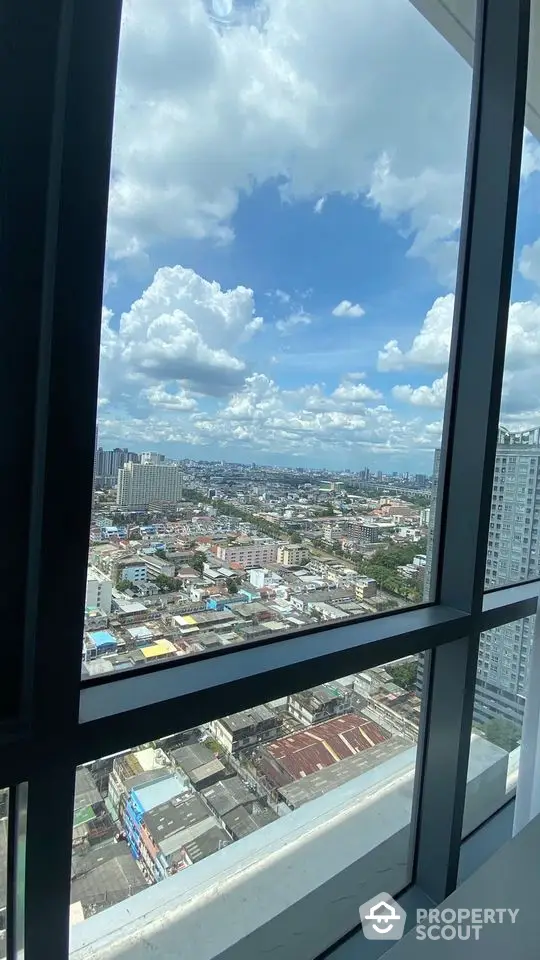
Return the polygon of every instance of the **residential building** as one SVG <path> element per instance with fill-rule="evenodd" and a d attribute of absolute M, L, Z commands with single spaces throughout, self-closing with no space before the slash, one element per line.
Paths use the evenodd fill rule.
<path fill-rule="evenodd" d="M 305 725 L 310 726 L 341 714 L 347 713 L 351 707 L 351 693 L 337 681 L 333 683 L 324 684 L 304 691 L 287 696 L 287 711 L 296 719 Z"/>
<path fill-rule="evenodd" d="M 277 554 L 277 562 L 282 565 L 288 567 L 301 566 L 306 563 L 309 558 L 309 550 L 301 545 L 289 544 L 278 547 Z"/>
<path fill-rule="evenodd" d="M 377 582 L 375 579 L 368 577 L 360 577 L 355 584 L 355 596 L 357 600 L 361 600 L 368 599 L 375 596 L 377 592 Z"/>
<path fill-rule="evenodd" d="M 173 578 L 175 571 L 175 565 L 170 561 L 158 556 L 155 554 L 144 554 L 144 563 L 146 567 L 148 575 L 151 577 L 155 577 L 159 575 Z"/>
<path fill-rule="evenodd" d="M 113 583 L 111 579 L 95 567 L 89 566 L 87 573 L 86 594 L 85 603 L 86 609 L 96 608 L 107 614 L 111 613 Z"/>
<path fill-rule="evenodd" d="M 158 465 L 165 462 L 165 455 L 154 452 L 144 452 L 140 454 L 140 464 L 147 464 Z"/>
<path fill-rule="evenodd" d="M 209 728 L 212 734 L 229 754 L 235 754 L 244 749 L 254 747 L 262 742 L 273 739 L 280 734 L 281 720 L 274 711 L 265 705 L 261 705 L 211 722 Z"/>
<path fill-rule="evenodd" d="M 179 466 L 175 464 L 127 463 L 118 472 L 117 507 L 127 510 L 142 510 L 147 508 L 151 503 L 156 502 L 163 504 L 176 504 L 182 499 L 182 478 Z"/>
<path fill-rule="evenodd" d="M 218 559 L 226 564 L 237 563 L 245 568 L 255 567 L 259 567 L 269 563 L 275 563 L 277 559 L 278 545 L 276 541 L 269 539 L 263 539 L 259 540 L 255 540 L 245 543 L 237 543 L 226 545 L 219 545 L 216 550 L 216 554 Z"/>
<path fill-rule="evenodd" d="M 190 791 L 174 797 L 143 813 L 140 824 L 140 842 L 139 851 L 141 868 L 151 881 L 159 881 L 221 849 L 232 841 L 229 835 L 220 827 L 219 822 L 199 796 Z"/>
<path fill-rule="evenodd" d="M 374 543 L 378 541 L 379 537 L 379 525 L 371 521 L 364 521 L 358 525 L 358 535 L 363 542 L 370 543 Z"/>

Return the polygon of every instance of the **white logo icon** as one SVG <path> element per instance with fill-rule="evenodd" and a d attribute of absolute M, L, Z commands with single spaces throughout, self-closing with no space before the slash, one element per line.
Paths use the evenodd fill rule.
<path fill-rule="evenodd" d="M 406 914 L 405 910 L 387 893 L 382 893 L 360 906 L 359 910 L 364 936 L 371 940 L 383 939 L 388 940 L 398 940 L 403 936 Z"/>

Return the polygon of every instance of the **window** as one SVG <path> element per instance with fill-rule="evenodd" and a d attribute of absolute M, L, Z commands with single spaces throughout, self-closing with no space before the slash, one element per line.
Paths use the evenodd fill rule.
<path fill-rule="evenodd" d="M 154 14 L 143 0 L 126 4 L 121 29 L 110 194 L 90 562 L 110 579 L 113 588 L 108 630 L 114 641 L 101 646 L 95 628 L 97 612 L 88 595 L 83 678 L 144 666 L 166 645 L 169 659 L 329 623 L 397 609 L 431 599 L 429 570 L 437 531 L 437 449 L 442 432 L 471 90 L 471 69 L 407 0 L 387 0 L 402 41 L 350 0 L 321 5 L 314 20 L 299 6 L 268 8 L 263 25 L 260 5 L 233 4 L 231 15 L 221 19 L 204 0 L 162 3 L 157 34 Z M 350 85 L 378 85 L 378 70 L 388 91 L 376 111 L 370 97 L 349 127 Z M 128 553 L 147 566 L 146 584 L 122 576 L 118 563 Z M 418 179 L 424 200 L 395 202 L 388 187 L 404 192 L 410 175 Z M 198 71 L 179 69 L 174 47 L 197 49 Z M 149 630 L 146 647 L 133 643 L 129 627 L 134 623 Z M 420 95 L 436 61 L 437 94 Z M 404 86 L 385 66 L 395 59 L 409 81 Z M 443 99 L 453 120 L 449 126 L 438 107 Z M 354 161 L 334 148 L 341 137 Z M 146 77 L 165 70 L 155 88 Z M 335 42 L 322 41 L 331 22 Z M 203 63 L 215 65 L 208 84 Z M 327 66 L 315 53 L 323 43 Z M 376 47 L 378 68 L 366 53 Z M 429 348 L 436 327 L 437 348 Z M 356 66 L 343 74 L 344 61 Z"/>
<path fill-rule="evenodd" d="M 214 859 L 222 896 L 242 866 L 242 913 L 249 915 L 261 910 L 260 871 L 279 875 L 286 867 L 275 862 L 278 853 L 294 861 L 300 836 L 312 831 L 311 851 L 301 854 L 304 867 L 291 884 L 293 901 L 305 898 L 317 874 L 319 884 L 339 881 L 338 875 L 363 859 L 362 889 L 378 890 L 372 863 L 389 864 L 386 883 L 396 892 L 409 882 L 408 850 L 421 702 L 417 692 L 417 657 L 405 659 L 302 691 L 79 767 L 76 776 L 71 897 L 72 949 L 76 950 L 85 920 L 133 896 L 130 912 L 132 925 L 149 910 L 147 898 L 136 898 L 138 893 L 173 877 L 178 905 L 197 897 Z M 160 891 L 170 901 L 172 887 L 166 882 Z M 307 855 L 313 860 L 312 872 L 304 870 Z M 276 904 L 266 903 L 268 923 Z M 152 940 L 151 926 L 144 935 Z"/>
<path fill-rule="evenodd" d="M 480 641 L 474 709 L 473 730 L 473 745 L 475 740 L 484 741 L 486 745 L 482 753 L 482 765 L 491 767 L 492 791 L 487 804 L 495 811 L 516 787 L 518 777 L 523 723 L 525 713 L 531 648 L 535 625 L 535 617 L 531 616 L 499 627 L 482 634 Z M 479 763 L 472 753 L 469 763 L 469 787 L 473 782 L 472 766 Z M 486 817 L 491 814 L 484 811 Z"/>
<path fill-rule="evenodd" d="M 525 23 L 516 0 L 479 2 L 477 57 L 471 13 L 433 26 L 404 0 L 356 6 L 348 0 L 319 5 L 270 3 L 263 23 L 245 25 L 260 9 L 253 3 L 229 16 L 197 0 L 156 5 L 149 30 L 145 4 L 126 4 L 121 40 L 108 225 L 106 216 L 121 3 L 75 4 L 68 19 L 63 5 L 20 0 L 21 15 L 4 23 L 0 79 L 12 95 L 2 100 L 2 318 L 5 328 L 4 409 L 18 410 L 5 424 L 3 618 L 6 643 L 1 704 L 11 723 L 0 730 L 0 766 L 10 790 L 9 857 L 17 866 L 6 886 L 8 954 L 23 947 L 28 960 L 67 960 L 69 906 L 73 953 L 97 955 L 133 935 L 121 916 L 144 900 L 161 920 L 152 942 L 159 956 L 178 948 L 178 918 L 195 877 L 208 909 L 198 927 L 210 958 L 247 938 L 254 955 L 283 942 L 283 915 L 293 922 L 295 960 L 331 946 L 357 923 L 359 895 L 380 875 L 396 894 L 406 883 L 436 904 L 456 885 L 460 835 L 482 820 L 487 806 L 476 801 L 483 779 L 467 790 L 466 760 L 474 720 L 469 685 L 483 631 L 479 677 L 492 700 L 527 676 L 526 657 L 514 653 L 518 617 L 529 645 L 538 589 L 529 582 L 487 593 L 481 565 L 492 521 L 490 571 L 528 573 L 522 506 L 517 511 L 512 495 L 531 470 L 514 443 L 497 456 L 495 411 L 502 389 L 498 350 L 506 331 L 522 136 Z M 256 726 L 239 728 L 224 720 L 266 706 L 273 724 L 281 700 L 292 724 L 333 723 L 317 716 L 315 690 L 418 657 L 417 690 L 423 681 L 421 750 L 397 784 L 391 777 L 370 809 L 392 830 L 400 821 L 404 854 L 370 829 L 354 830 L 354 843 L 328 844 L 328 829 L 343 828 L 351 811 L 316 821 L 308 802 L 239 839 L 246 814 L 217 827 L 218 850 L 197 860 L 193 821 L 180 849 L 183 870 L 146 888 L 146 880 L 172 866 L 150 830 L 145 874 L 114 839 L 115 761 L 159 744 L 167 770 L 172 761 L 162 741 L 195 728 L 219 746 L 213 760 L 233 769 L 239 751 L 265 756 Z M 235 910 L 213 923 L 210 890 L 223 889 L 222 867 L 241 863 L 249 846 L 260 883 L 268 861 L 256 845 L 305 816 L 298 837 L 274 849 L 273 917 Z M 383 728 L 415 694 L 403 695 L 393 688 L 383 705 L 366 689 L 357 705 L 372 732 Z M 306 856 L 315 864 L 297 902 L 279 876 L 285 862 L 305 880 Z M 128 838 L 144 859 L 141 845 L 141 789 L 128 799 L 135 814 Z M 353 525 L 337 543 L 360 540 L 362 560 L 336 555 L 335 531 Z M 497 459 L 499 498 L 491 520 L 484 510 Z M 193 817 L 207 801 L 190 787 L 162 803 L 188 795 Z M 271 808 L 271 796 L 256 791 L 247 818 Z M 331 810 L 344 783 L 309 802 Z M 385 738 L 372 781 L 381 782 Z M 94 446 L 98 379 L 100 433 Z M 356 17 L 367 18 L 370 30 L 352 29 Z M 302 794 L 309 772 L 286 795 Z M 102 316 L 102 366 L 98 377 L 99 327 Z M 353 104 L 354 122 L 343 123 L 343 110 Z M 496 523 L 511 525 L 502 545 Z M 18 796 L 28 781 L 24 812 Z M 166 824 L 147 821 L 158 835 Z"/>

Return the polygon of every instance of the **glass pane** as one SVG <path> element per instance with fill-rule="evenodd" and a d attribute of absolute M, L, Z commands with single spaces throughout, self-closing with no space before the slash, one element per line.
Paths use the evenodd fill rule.
<path fill-rule="evenodd" d="M 488 817 L 504 803 L 508 792 L 516 787 L 519 768 L 520 749 L 527 688 L 530 653 L 535 632 L 535 617 L 531 616 L 483 633 L 480 640 L 475 697 L 473 729 L 473 741 L 478 741 L 476 751 L 482 750 L 482 763 L 491 768 L 492 790 L 484 808 L 479 811 L 480 822 Z M 469 770 L 469 788 L 471 785 L 472 775 L 470 759 Z"/>
<path fill-rule="evenodd" d="M 83 676 L 100 674 L 336 620 L 407 606 L 422 601 L 433 460 L 444 411 L 471 90 L 471 68 L 407 0 L 331 0 L 266 3 L 132 0 L 124 4 L 115 120 L 102 335 L 99 411 Z"/>
<path fill-rule="evenodd" d="M 0 959 L 6 957 L 7 948 L 6 943 L 7 911 L 7 872 L 8 850 L 8 801 L 9 793 L 7 789 L 0 788 Z"/>
<path fill-rule="evenodd" d="M 528 109 L 526 115 L 527 128 L 524 139 L 515 253 L 504 367 L 503 395 L 499 419 L 498 443 L 493 484 L 485 583 L 487 588 L 537 578 L 540 574 L 538 539 L 540 508 L 540 245 L 537 213 L 540 188 L 540 126 L 536 109 L 538 92 L 530 82 L 527 91 Z"/>
<path fill-rule="evenodd" d="M 181 912 L 169 922 L 190 924 L 185 905 L 196 911 L 204 903 L 212 908 L 216 880 L 221 896 L 234 898 L 234 884 L 241 884 L 242 914 L 267 910 L 261 924 L 271 918 L 272 899 L 261 895 L 265 884 L 280 886 L 287 875 L 289 906 L 346 870 L 356 871 L 351 900 L 335 939 L 358 922 L 359 890 L 364 901 L 378 894 L 384 869 L 384 892 L 396 893 L 410 882 L 408 848 L 420 705 L 416 692 L 417 658 L 407 659 L 336 680 L 83 766 L 77 772 L 73 841 L 72 896 L 72 947 L 103 927 L 87 925 L 89 919 L 107 908 L 108 930 L 126 915 L 114 907 L 130 896 L 130 925 L 158 903 L 173 902 Z M 195 941 L 190 952 L 200 955 Z"/>

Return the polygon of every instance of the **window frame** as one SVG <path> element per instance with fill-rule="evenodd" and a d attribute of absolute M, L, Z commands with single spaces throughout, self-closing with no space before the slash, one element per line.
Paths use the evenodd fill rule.
<path fill-rule="evenodd" d="M 15 5 L 5 4 L 0 79 L 14 94 L 3 115 L 9 163 L 0 175 L 6 178 L 6 245 L 11 273 L 6 272 L 4 318 L 20 315 L 20 277 L 29 277 L 22 302 L 29 324 L 12 324 L 14 346 L 3 388 L 7 399 L 10 387 L 27 385 L 22 418 L 7 440 L 14 473 L 31 481 L 20 488 L 3 478 L 5 494 L 12 508 L 8 524 L 22 585 L 8 613 L 8 627 L 23 656 L 9 666 L 18 700 L 0 731 L 0 765 L 5 785 L 14 791 L 10 831 L 17 828 L 24 794 L 27 862 L 24 910 L 24 945 L 28 960 L 68 958 L 69 910 L 73 802 L 76 765 L 340 676 L 427 650 L 411 836 L 412 885 L 437 903 L 456 887 L 480 632 L 537 612 L 538 580 L 483 593 L 515 236 L 526 94 L 530 0 L 478 0 L 470 126 L 456 296 L 436 513 L 432 604 L 302 632 L 121 677 L 80 684 L 80 659 L 93 475 L 102 294 L 110 160 L 121 1 L 21 0 Z M 16 902 L 11 890 L 8 951 L 15 956 Z M 60 537 L 69 504 L 69 540 Z"/>

